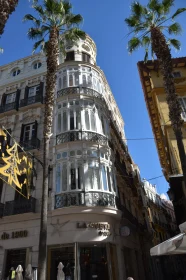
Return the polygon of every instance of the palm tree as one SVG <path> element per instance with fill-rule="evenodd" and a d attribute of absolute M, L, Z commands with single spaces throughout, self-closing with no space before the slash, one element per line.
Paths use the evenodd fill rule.
<path fill-rule="evenodd" d="M 174 4 L 174 0 L 162 0 L 161 2 L 158 0 L 150 0 L 146 6 L 142 6 L 139 2 L 133 2 L 131 6 L 131 16 L 124 20 L 130 29 L 129 35 L 133 34 L 133 36 L 128 43 L 128 51 L 131 53 L 140 47 L 145 47 L 145 62 L 147 62 L 149 50 L 151 50 L 152 56 L 155 54 L 159 62 L 161 71 L 163 76 L 164 86 L 167 101 L 169 109 L 169 116 L 177 142 L 184 179 L 185 185 L 186 187 L 186 159 L 184 145 L 183 143 L 182 130 L 183 121 L 181 117 L 181 109 L 178 97 L 175 90 L 174 79 L 172 74 L 173 70 L 170 47 L 171 45 L 178 50 L 180 49 L 180 42 L 173 38 L 167 38 L 164 32 L 168 32 L 169 35 L 177 35 L 181 33 L 181 28 L 180 24 L 174 21 L 176 17 L 186 10 L 186 8 L 179 8 L 174 14 L 170 16 L 170 10 Z"/>
<path fill-rule="evenodd" d="M 35 0 L 33 6 L 34 9 L 38 16 L 37 18 L 29 14 L 26 15 L 23 20 L 28 20 L 33 22 L 34 26 L 29 29 L 28 36 L 30 39 L 39 40 L 34 44 L 33 51 L 35 51 L 39 46 L 46 52 L 47 62 L 46 87 L 45 109 L 44 116 L 44 127 L 43 136 L 44 140 L 43 157 L 43 187 L 42 194 L 41 217 L 39 248 L 38 271 L 38 280 L 46 280 L 47 245 L 47 215 L 48 193 L 48 173 L 49 143 L 52 131 L 53 119 L 53 115 L 54 97 L 56 85 L 56 74 L 58 66 L 59 51 L 65 52 L 65 43 L 70 42 L 74 43 L 79 39 L 85 39 L 85 33 L 78 28 L 78 26 L 82 21 L 82 16 L 78 14 L 74 15 L 71 11 L 72 6 L 68 0 L 43 0 L 42 6 Z"/>
<path fill-rule="evenodd" d="M 3 34 L 5 25 L 11 13 L 12 14 L 14 12 L 16 5 L 17 7 L 18 1 L 19 0 L 0 0 L 0 35 L 2 35 Z"/>

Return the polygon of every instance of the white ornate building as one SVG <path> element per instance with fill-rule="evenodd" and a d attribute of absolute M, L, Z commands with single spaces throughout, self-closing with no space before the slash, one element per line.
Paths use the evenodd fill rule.
<path fill-rule="evenodd" d="M 129 276 L 133 276 L 136 280 L 145 279 L 140 239 L 138 233 L 144 221 L 137 191 L 134 186 L 135 173 L 133 169 L 133 163 L 127 149 L 123 127 L 124 123 L 116 103 L 103 72 L 96 64 L 96 45 L 87 34 L 86 41 L 79 41 L 77 46 L 68 45 L 66 59 L 60 56 L 57 77 L 53 132 L 50 143 L 49 174 L 48 235 L 48 264 L 47 279 L 57 280 L 57 268 L 60 261 L 64 264 L 64 272 L 69 280 L 99 279 L 110 280 L 122 280 Z M 0 267 L 2 279 L 6 278 L 10 268 L 21 264 L 25 270 L 28 264 L 37 269 L 39 235 L 40 225 L 40 208 L 42 185 L 42 178 L 43 116 L 45 97 L 45 85 L 46 65 L 45 56 L 41 54 L 36 54 L 0 67 L 0 94 L 1 98 L 0 117 L 0 122 L 20 144 L 27 151 L 34 155 L 34 178 L 30 200 L 26 199 L 9 186 L 0 181 L 0 212 L 1 216 L 0 225 Z M 13 139 L 8 138 L 10 146 Z M 26 190 L 23 186 L 23 192 L 26 196 Z M 117 202 L 122 195 L 121 202 Z"/>

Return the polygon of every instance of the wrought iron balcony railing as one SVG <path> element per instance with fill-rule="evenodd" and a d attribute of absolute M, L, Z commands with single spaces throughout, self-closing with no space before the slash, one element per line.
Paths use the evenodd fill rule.
<path fill-rule="evenodd" d="M 25 149 L 23 150 L 29 151 L 27 150 L 39 149 L 40 147 L 40 140 L 37 138 L 32 138 L 32 139 L 24 141 L 22 141 L 20 142 L 20 146 L 21 146 Z"/>
<path fill-rule="evenodd" d="M 43 96 L 40 94 L 30 97 L 20 100 L 20 107 L 24 107 L 35 103 L 43 103 Z"/>
<path fill-rule="evenodd" d="M 15 200 L 6 202 L 4 208 L 4 214 L 2 215 L 7 216 L 20 214 L 29 213 L 35 212 L 36 200 L 35 198 L 31 197 L 28 199 L 23 198 L 17 201 Z"/>
<path fill-rule="evenodd" d="M 18 110 L 16 102 L 12 102 L 14 103 L 5 104 L 1 106 L 0 107 L 0 113 L 2 113 L 13 110 Z"/>
<path fill-rule="evenodd" d="M 62 133 L 56 136 L 56 143 L 57 145 L 63 143 L 74 141 L 86 141 L 95 142 L 99 144 L 106 145 L 108 144 L 108 140 L 105 136 L 94 132 L 84 131 L 72 131 L 68 132 Z"/>
<path fill-rule="evenodd" d="M 82 192 L 72 192 L 68 193 L 58 194 L 55 197 L 55 209 L 66 207 L 75 206 L 85 206 L 89 207 L 100 206 L 116 208 L 116 202 L 117 198 L 115 195 L 107 193 L 99 192 L 86 192 L 88 193 Z"/>
<path fill-rule="evenodd" d="M 103 95 L 98 92 L 90 88 L 84 87 L 70 87 L 62 89 L 57 92 L 57 98 L 68 95 L 75 94 L 80 94 L 96 97 L 102 99 L 104 101 Z"/>

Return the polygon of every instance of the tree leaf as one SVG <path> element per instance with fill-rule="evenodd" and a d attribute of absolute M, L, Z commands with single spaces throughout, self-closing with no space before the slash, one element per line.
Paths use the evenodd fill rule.
<path fill-rule="evenodd" d="M 40 25 L 40 20 L 36 19 L 35 17 L 30 14 L 28 14 L 24 16 L 23 21 L 24 22 L 29 21 L 33 21 L 36 26 L 39 27 Z"/>
<path fill-rule="evenodd" d="M 168 44 L 173 46 L 176 50 L 180 50 L 181 48 L 181 44 L 179 40 L 173 39 L 169 39 L 167 42 Z"/>
<path fill-rule="evenodd" d="M 132 2 L 131 7 L 132 12 L 135 17 L 139 19 L 143 14 L 144 10 L 143 6 L 138 2 L 134 1 L 136 2 Z"/>
<path fill-rule="evenodd" d="M 173 6 L 174 2 L 174 0 L 163 0 L 162 2 L 164 13 L 167 14 L 170 12 L 170 8 Z"/>
<path fill-rule="evenodd" d="M 175 34 L 176 35 L 181 34 L 182 30 L 181 25 L 178 23 L 174 23 L 168 27 L 168 30 L 169 34 Z"/>
<path fill-rule="evenodd" d="M 186 11 L 186 8 L 179 8 L 172 16 L 171 18 L 173 19 L 178 15 Z"/>
<path fill-rule="evenodd" d="M 141 41 L 138 39 L 140 38 L 134 37 L 130 40 L 129 39 L 128 46 L 129 53 L 131 53 L 135 50 L 141 46 Z"/>

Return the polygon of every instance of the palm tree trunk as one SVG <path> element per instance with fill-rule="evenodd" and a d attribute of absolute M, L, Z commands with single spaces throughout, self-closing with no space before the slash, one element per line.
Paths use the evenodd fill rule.
<path fill-rule="evenodd" d="M 3 34 L 5 25 L 11 13 L 12 14 L 14 12 L 15 8 L 18 3 L 18 0 L 0 0 L 0 35 L 2 35 Z"/>
<path fill-rule="evenodd" d="M 44 128 L 43 133 L 44 139 L 43 162 L 43 184 L 42 195 L 41 216 L 40 233 L 39 246 L 38 269 L 38 280 L 46 280 L 47 249 L 47 221 L 48 199 L 48 171 L 49 149 L 49 144 L 52 131 L 53 117 L 54 96 L 55 92 L 56 82 L 56 77 L 58 58 L 58 32 L 55 28 L 50 32 L 49 43 L 48 41 L 46 56 L 47 54 L 47 65 L 46 88 L 45 110 L 44 115 Z"/>
<path fill-rule="evenodd" d="M 160 64 L 164 82 L 164 86 L 166 94 L 166 99 L 168 104 L 169 110 L 169 116 L 175 135 L 181 163 L 184 179 L 185 187 L 186 185 L 186 158 L 184 144 L 183 145 L 182 129 L 183 121 L 181 117 L 181 108 L 176 91 L 174 83 L 174 79 L 172 74 L 173 72 L 173 68 L 170 49 L 168 45 L 164 36 L 158 27 L 152 27 L 151 30 L 152 47 L 158 59 Z"/>

